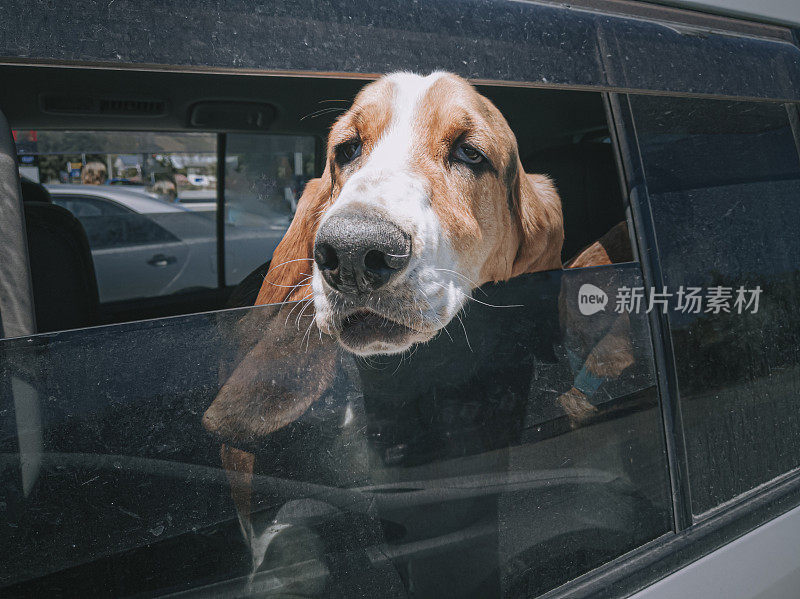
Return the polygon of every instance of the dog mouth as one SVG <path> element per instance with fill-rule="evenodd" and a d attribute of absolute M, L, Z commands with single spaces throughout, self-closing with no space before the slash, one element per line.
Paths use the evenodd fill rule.
<path fill-rule="evenodd" d="M 383 353 L 395 353 L 408 348 L 422 333 L 405 325 L 368 309 L 357 309 L 342 319 L 338 332 L 339 341 L 348 349 L 358 354 Z"/>
<path fill-rule="evenodd" d="M 361 356 L 400 354 L 412 348 L 415 344 L 428 342 L 442 332 L 461 307 L 461 299 L 466 293 L 450 285 L 439 284 L 439 277 L 428 277 L 419 282 L 412 277 L 409 282 L 366 297 L 351 297 L 328 288 L 322 278 L 316 272 L 313 287 L 316 323 L 321 332 L 331 336 L 348 352 Z"/>

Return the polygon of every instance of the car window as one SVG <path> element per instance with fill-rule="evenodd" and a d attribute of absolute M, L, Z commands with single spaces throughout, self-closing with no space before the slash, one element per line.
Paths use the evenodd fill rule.
<path fill-rule="evenodd" d="M 640 266 L 632 258 L 624 201 L 601 94 L 488 86 L 480 91 L 499 105 L 518 137 L 519 163 L 544 190 L 552 190 L 547 173 L 561 192 L 566 240 L 561 257 L 571 268 L 528 274 L 481 287 L 437 337 L 401 355 L 357 358 L 312 325 L 308 301 L 253 307 L 270 255 L 292 219 L 307 180 L 320 172 L 314 137 L 220 133 L 215 153 L 226 157 L 215 181 L 200 172 L 188 179 L 204 189 L 180 190 L 172 200 L 142 185 L 93 185 L 91 193 L 119 203 L 176 236 L 180 241 L 93 250 L 96 265 L 105 255 L 118 261 L 98 270 L 103 300 L 177 294 L 187 286 L 239 285 L 236 300 L 248 308 L 134 322 L 1 342 L 0 375 L 12 391 L 3 399 L 22 423 L 0 439 L 17 461 L 2 473 L 15 559 L 0 566 L 10 594 L 54 594 L 66 585 L 82 596 L 154 595 L 203 588 L 209 595 L 254 595 L 263 590 L 312 596 L 510 597 L 539 595 L 673 531 L 671 494 L 646 302 L 633 309 L 631 291 L 645 289 Z M 199 247 L 204 249 L 191 280 L 178 267 Z M 573 262 L 588 244 L 603 261 Z M 51 193 L 65 196 L 68 183 L 50 184 Z M 500 218 L 514 207 L 502 193 Z M 225 253 L 225 278 L 213 260 Z M 216 201 L 210 214 L 203 211 L 213 189 Z M 230 456 L 253 469 L 242 474 Z M 88 182 L 71 192 L 87 196 Z M 56 514 L 59 526 L 39 515 Z"/>
<path fill-rule="evenodd" d="M 148 298 L 158 298 L 217 288 L 216 202 L 200 204 L 193 210 L 176 201 L 183 194 L 216 197 L 217 135 L 208 133 L 105 131 L 64 131 L 39 130 L 16 132 L 21 173 L 31 181 L 44 185 L 55 203 L 71 210 L 83 227 L 89 244 L 101 304 Z M 108 308 L 108 318 L 114 318 L 113 308 Z"/>
<path fill-rule="evenodd" d="M 442 597 L 442 587 L 455 597 L 535 596 L 672 530 L 671 505 L 647 316 L 613 309 L 615 290 L 643 286 L 638 264 L 532 274 L 485 288 L 476 302 L 433 341 L 409 355 L 359 359 L 342 351 L 330 337 L 305 339 L 306 326 L 294 328 L 298 305 L 268 306 L 111 326 L 1 342 L 0 378 L 12 390 L 3 395 L 3 411 L 24 422 L 18 442 L 13 427 L 0 442 L 9 459 L 0 482 L 8 551 L 0 570 L 8 594 L 53 594 L 66 583 L 77 596 L 115 596 L 204 587 L 210 595 L 238 594 L 264 585 L 276 592 L 302 589 L 311 597 L 331 589 L 339 595 Z M 257 534 L 269 548 L 250 584 L 253 555 L 243 540 L 230 484 L 239 479 L 221 469 L 220 443 L 234 443 L 257 457 L 259 470 L 248 489 Z M 615 376 L 600 380 L 581 416 L 571 390 L 585 374 L 587 355 L 613 338 L 608 350 L 625 353 L 627 366 Z M 275 414 L 256 408 L 273 394 L 286 406 L 305 397 L 309 385 L 319 391 L 306 412 L 272 434 L 250 434 Z M 235 418 L 228 432 L 204 430 L 202 416 L 213 405 L 223 406 L 216 416 Z M 584 311 L 587 288 L 594 298 L 609 293 L 606 309 Z M 264 348 L 281 348 L 265 356 Z"/>
<path fill-rule="evenodd" d="M 246 275 L 269 258 L 290 224 L 306 182 L 315 176 L 315 138 L 308 136 L 267 136 L 255 134 L 228 134 L 226 142 L 225 185 L 226 257 L 226 283 L 231 286 L 240 283 Z"/>
<path fill-rule="evenodd" d="M 130 214 L 106 215 L 90 215 L 79 217 L 86 231 L 91 250 L 101 250 L 113 248 L 120 249 L 140 245 L 169 243 L 180 242 L 178 238 L 146 216 L 142 215 Z"/>
<path fill-rule="evenodd" d="M 101 303 L 210 291 L 235 285 L 268 259 L 289 225 L 305 182 L 315 174 L 315 137 L 303 136 L 229 134 L 227 144 L 218 147 L 219 135 L 211 133 L 103 131 L 43 131 L 27 130 L 15 132 L 21 175 L 47 187 L 55 203 L 69 209 L 83 225 L 91 247 Z M 218 191 L 217 151 L 226 145 L 229 149 L 225 162 L 226 186 Z M 217 206 L 220 193 L 226 206 L 222 227 L 224 243 L 218 248 Z M 220 250 L 225 258 L 224 282 L 217 266 Z"/>
<path fill-rule="evenodd" d="M 93 251 L 127 247 L 139 245 L 180 242 L 179 238 L 154 222 L 150 217 L 136 213 L 103 198 L 87 196 L 62 196 L 54 195 L 53 202 L 70 210 L 78 219 L 84 227 L 90 247 Z"/>
<path fill-rule="evenodd" d="M 797 439 L 800 429 L 797 399 L 800 392 L 798 341 L 800 330 L 796 301 L 800 292 L 800 212 L 796 209 L 800 183 L 796 106 L 779 104 L 641 97 L 631 97 L 657 237 L 664 282 L 673 303 L 667 315 L 674 352 L 687 450 L 693 512 L 699 515 L 800 465 Z M 686 299 L 693 289 L 696 302 Z"/>
<path fill-rule="evenodd" d="M 120 216 L 129 214 L 133 211 L 98 197 L 82 196 L 68 196 L 53 195 L 52 199 L 55 204 L 65 207 L 74 215 L 78 218 L 92 216 Z"/>

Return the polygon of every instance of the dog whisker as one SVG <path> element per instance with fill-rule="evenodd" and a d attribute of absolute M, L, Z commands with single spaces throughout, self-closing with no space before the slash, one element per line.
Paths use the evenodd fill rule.
<path fill-rule="evenodd" d="M 288 326 L 288 320 L 292 313 L 301 305 L 306 301 L 313 302 L 312 295 L 307 295 L 301 298 L 297 302 L 291 309 L 287 315 L 284 326 Z"/>
<path fill-rule="evenodd" d="M 392 376 L 394 376 L 398 371 L 403 364 L 404 362 L 404 355 L 401 355 L 398 364 L 392 373 Z"/>
<path fill-rule="evenodd" d="M 434 270 L 450 273 L 456 275 L 460 277 L 472 285 L 474 289 L 478 289 L 485 295 L 487 295 L 485 291 L 474 281 L 465 275 L 456 271 L 448 269 L 440 268 L 435 268 Z"/>
<path fill-rule="evenodd" d="M 310 322 L 309 326 L 301 339 L 301 345 L 303 340 L 307 337 L 305 352 L 307 353 L 309 348 L 310 338 L 310 332 L 315 323 L 315 319 L 312 319 L 311 324 Z"/>
<path fill-rule="evenodd" d="M 281 308 L 291 301 L 293 301 L 291 298 L 296 289 L 302 285 L 298 284 L 294 286 L 295 288 L 294 290 L 287 292 L 287 294 L 284 300 L 279 304 Z M 304 297 L 296 301 L 299 301 L 303 299 L 305 299 L 305 297 Z"/>
<path fill-rule="evenodd" d="M 294 285 L 286 285 L 276 284 L 269 281 L 267 281 L 269 284 L 276 287 L 285 288 L 295 289 L 299 286 L 300 286 L 311 278 L 311 276 L 308 276 L 302 280 L 298 283 Z M 304 273 L 299 273 L 302 274 L 306 274 Z"/>
<path fill-rule="evenodd" d="M 465 335 L 466 342 L 470 350 L 470 351 L 474 353 L 474 351 L 471 346 L 468 336 L 466 328 L 461 318 L 460 314 L 456 314 L 456 317 L 460 323 Z"/>
<path fill-rule="evenodd" d="M 437 322 L 441 325 L 439 331 L 440 332 L 443 330 L 448 336 L 453 343 L 454 341 L 451 335 L 447 329 L 445 324 L 441 320 L 436 312 L 437 311 L 433 311 L 433 315 Z M 420 291 L 425 297 L 427 302 L 430 308 L 430 299 L 424 290 L 420 289 Z"/>
<path fill-rule="evenodd" d="M 277 265 L 273 266 L 271 265 L 267 274 L 274 269 L 278 268 L 287 264 L 300 261 L 309 261 L 309 262 L 313 261 L 313 258 L 299 258 L 295 259 L 289 260 Z"/>
<path fill-rule="evenodd" d="M 480 304 L 488 307 L 499 308 L 520 308 L 525 306 L 520 304 L 502 305 L 497 305 L 484 302 L 457 290 L 464 297 L 468 300 L 473 301 Z"/>
<path fill-rule="evenodd" d="M 499 308 L 515 308 L 524 307 L 524 305 L 519 304 L 503 305 L 489 304 L 491 303 L 484 302 L 464 293 L 460 290 L 457 287 L 452 288 L 464 298 L 468 300 L 473 301 L 480 304 L 488 307 Z M 448 288 L 444 286 L 439 283 L 434 281 L 433 283 L 438 286 L 448 291 Z"/>
<path fill-rule="evenodd" d="M 346 108 L 340 107 L 328 107 L 321 109 L 303 116 L 300 120 L 304 120 L 308 118 L 313 118 L 321 116 L 325 114 L 332 113 L 342 113 L 346 111 Z"/>
<path fill-rule="evenodd" d="M 299 331 L 300 322 L 301 317 L 302 318 L 304 313 L 309 306 L 314 304 L 313 303 L 313 299 L 308 299 L 310 300 L 306 300 L 305 305 L 300 312 L 296 320 L 296 326 Z"/>
<path fill-rule="evenodd" d="M 438 316 L 437 315 L 436 320 L 442 325 L 440 331 L 444 331 L 450 339 L 451 343 L 455 343 L 453 338 L 444 324 Z"/>

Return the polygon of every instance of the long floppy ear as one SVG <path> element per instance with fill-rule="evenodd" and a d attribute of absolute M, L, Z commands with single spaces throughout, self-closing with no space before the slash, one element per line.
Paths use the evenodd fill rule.
<path fill-rule="evenodd" d="M 298 210 L 287 232 L 273 254 L 272 263 L 259 292 L 255 305 L 283 304 L 249 311 L 229 331 L 238 347 L 233 365 L 222 372 L 224 383 L 213 402 L 204 414 L 203 425 L 222 439 L 236 444 L 256 446 L 261 439 L 299 418 L 312 403 L 322 394 L 333 379 L 336 345 L 328 338 L 313 331 L 313 307 L 310 284 L 314 239 L 319 222 L 330 199 L 330 177 L 324 178 L 309 181 L 298 205 Z M 282 302 L 305 300 L 293 305 Z"/>
<path fill-rule="evenodd" d="M 512 206 L 518 227 L 520 242 L 512 268 L 511 277 L 526 273 L 562 268 L 561 253 L 564 236 L 561 202 L 554 184 L 547 176 L 535 174 L 531 175 L 524 173 L 521 163 L 517 158 L 517 173 L 512 183 Z"/>
<path fill-rule="evenodd" d="M 275 306 L 251 310 L 229 330 L 239 346 L 232 372 L 223 367 L 223 386 L 203 416 L 203 426 L 223 442 L 220 449 L 221 461 L 228 477 L 242 530 L 255 558 L 258 552 L 253 522 L 251 518 L 253 494 L 251 486 L 256 462 L 255 454 L 264 438 L 300 417 L 334 380 L 336 347 L 329 339 L 313 334 L 310 327 L 299 325 L 305 309 L 311 304 L 309 277 L 311 273 L 314 240 L 319 221 L 330 199 L 330 177 L 324 178 L 309 181 L 298 204 L 298 210 L 286 234 L 274 252 L 270 267 L 257 297 L 256 305 L 271 304 L 304 299 L 300 304 Z"/>
<path fill-rule="evenodd" d="M 306 298 L 310 291 L 310 278 L 312 269 L 314 240 L 320 220 L 331 196 L 330 179 L 326 172 L 322 178 L 313 179 L 308 182 L 298 204 L 298 208 L 290 226 L 283 238 L 274 251 L 270 268 L 263 282 L 254 305 L 261 305 L 286 301 L 294 301 Z"/>

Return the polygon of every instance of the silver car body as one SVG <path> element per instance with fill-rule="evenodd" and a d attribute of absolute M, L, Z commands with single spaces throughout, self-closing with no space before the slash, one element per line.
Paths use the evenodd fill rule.
<path fill-rule="evenodd" d="M 205 288 L 217 288 L 217 246 L 215 212 L 196 212 L 178 204 L 159 199 L 143 191 L 108 186 L 47 184 L 55 203 L 72 210 L 87 230 L 93 257 L 101 302 L 108 302 L 160 296 Z M 284 222 L 265 227 L 263 220 L 254 215 L 250 220 L 255 226 L 225 226 L 226 270 L 228 282 L 236 283 L 269 257 L 282 237 L 288 223 Z M 117 207 L 113 214 L 81 214 L 77 202 Z M 114 239 L 101 243 L 97 240 L 104 235 L 112 235 L 115 226 L 124 231 Z M 137 232 L 133 235 L 126 235 L 133 229 Z"/>

